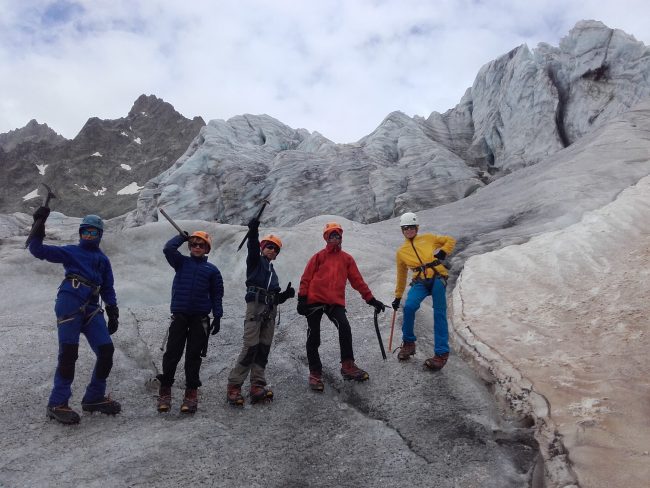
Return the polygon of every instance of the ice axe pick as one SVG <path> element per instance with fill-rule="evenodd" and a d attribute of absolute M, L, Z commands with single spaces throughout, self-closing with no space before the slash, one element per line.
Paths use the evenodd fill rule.
<path fill-rule="evenodd" d="M 37 218 L 33 223 L 28 236 L 25 243 L 25 247 L 26 249 L 36 233 L 37 229 L 38 229 L 44 226 L 46 218 Z M 42 207 L 49 208 L 49 203 L 51 199 L 56 198 L 56 196 L 48 185 L 44 183 L 40 183 L 47 191 L 47 193 L 43 200 Z"/>
<path fill-rule="evenodd" d="M 268 200 L 264 199 L 263 204 L 256 216 L 256 219 L 259 220 L 266 206 L 271 203 Z M 238 247 L 237 250 L 238 251 L 240 250 L 248 238 L 249 237 L 250 229 L 246 234 L 241 242 Z"/>

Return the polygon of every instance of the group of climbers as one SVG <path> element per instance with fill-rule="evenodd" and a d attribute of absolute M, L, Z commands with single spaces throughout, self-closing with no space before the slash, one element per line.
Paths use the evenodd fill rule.
<path fill-rule="evenodd" d="M 80 417 L 69 405 L 80 334 L 84 334 L 96 357 L 96 365 L 82 401 L 82 410 L 113 415 L 121 411 L 120 404 L 106 395 L 106 382 L 111 369 L 114 348 L 110 336 L 117 330 L 119 316 L 110 261 L 99 248 L 104 229 L 102 219 L 95 215 L 84 217 L 79 228 L 79 245 L 44 246 L 44 223 L 34 235 L 28 248 L 35 257 L 64 265 L 65 277 L 59 289 L 55 306 L 59 344 L 58 362 L 47 410 L 47 416 L 66 424 L 79 423 Z M 212 247 L 212 237 L 204 231 L 176 235 L 165 244 L 163 253 L 175 272 L 172 287 L 171 309 L 172 317 L 166 340 L 157 406 L 158 412 L 169 412 L 172 402 L 172 387 L 178 363 L 185 352 L 185 393 L 180 409 L 183 414 L 197 411 L 200 365 L 206 353 L 209 335 L 219 333 L 224 290 L 221 272 L 206 258 Z M 301 277 L 298 293 L 297 313 L 307 319 L 306 349 L 309 368 L 308 385 L 314 391 L 323 392 L 322 365 L 319 354 L 321 320 L 324 314 L 338 329 L 342 377 L 347 380 L 366 381 L 370 375 L 355 364 L 351 328 L 346 313 L 345 290 L 347 281 L 378 314 L 387 307 L 374 296 L 362 277 L 353 257 L 342 250 L 343 228 L 338 223 L 330 222 L 324 228 L 325 247 L 310 258 Z M 242 350 L 228 376 L 226 399 L 233 406 L 245 405 L 242 387 L 249 375 L 251 404 L 273 399 L 273 393 L 266 381 L 265 372 L 274 333 L 278 306 L 295 296 L 296 292 L 289 282 L 283 292 L 272 263 L 283 248 L 281 238 L 272 234 L 259 238 L 259 219 L 249 221 L 246 266 L 246 307 Z M 445 366 L 449 353 L 446 311 L 446 283 L 448 271 L 442 262 L 452 251 L 456 242 L 452 237 L 418 233 L 419 227 L 417 216 L 409 211 L 399 219 L 404 242 L 396 254 L 397 279 L 393 309 L 399 310 L 409 268 L 414 276 L 404 305 L 402 341 L 398 357 L 403 362 L 415 354 L 414 318 L 421 303 L 427 296 L 432 296 L 434 316 L 434 356 L 423 362 L 426 369 L 439 370 Z M 50 209 L 39 207 L 33 220 L 45 223 Z M 188 242 L 189 256 L 182 254 L 178 248 Z M 100 298 L 104 303 L 108 324 L 99 303 Z"/>

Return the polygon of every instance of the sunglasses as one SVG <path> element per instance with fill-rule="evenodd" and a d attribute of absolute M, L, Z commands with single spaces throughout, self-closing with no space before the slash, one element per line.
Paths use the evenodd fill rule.
<path fill-rule="evenodd" d="M 268 243 L 263 247 L 266 249 L 267 249 L 275 251 L 277 253 L 279 253 L 280 249 L 277 245 Z"/>
<path fill-rule="evenodd" d="M 405 225 L 400 228 L 404 231 L 405 230 L 415 230 L 419 227 L 416 225 Z"/>
<path fill-rule="evenodd" d="M 81 231 L 81 235 L 83 236 L 87 236 L 96 237 L 99 235 L 99 231 L 96 229 L 82 229 Z"/>
<path fill-rule="evenodd" d="M 339 234 L 335 232 L 333 232 L 328 236 L 328 240 L 333 240 L 333 239 L 337 240 L 341 240 L 342 238 L 343 237 Z"/>
<path fill-rule="evenodd" d="M 189 242 L 189 247 L 195 247 L 203 249 L 207 248 L 207 245 L 203 242 L 196 241 L 192 242 Z"/>

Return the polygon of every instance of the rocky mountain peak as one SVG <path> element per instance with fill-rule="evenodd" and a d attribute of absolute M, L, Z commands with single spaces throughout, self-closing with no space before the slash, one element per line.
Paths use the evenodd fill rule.
<path fill-rule="evenodd" d="M 40 124 L 35 119 L 31 119 L 23 128 L 19 128 L 0 135 L 0 148 L 6 152 L 13 150 L 18 145 L 25 142 L 45 142 L 57 145 L 67 140 L 57 133 L 46 124 Z"/>
<path fill-rule="evenodd" d="M 174 116 L 172 117 L 182 116 L 174 108 L 171 104 L 153 95 L 146 95 L 142 94 L 137 98 L 128 114 L 127 118 L 145 117 Z"/>

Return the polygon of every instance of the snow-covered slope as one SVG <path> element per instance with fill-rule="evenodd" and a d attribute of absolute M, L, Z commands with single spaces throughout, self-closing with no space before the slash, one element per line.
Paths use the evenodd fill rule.
<path fill-rule="evenodd" d="M 605 488 L 615 485 L 642 487 L 650 480 L 648 409 L 650 397 L 650 229 L 650 175 L 620 194 L 612 203 L 585 215 L 580 222 L 559 231 L 542 234 L 521 245 L 514 245 L 470 258 L 466 263 L 453 294 L 453 321 L 462 350 L 479 364 L 510 400 L 536 418 L 551 442 L 559 432 L 582 487 Z M 539 400 L 540 393 L 549 404 Z"/>

